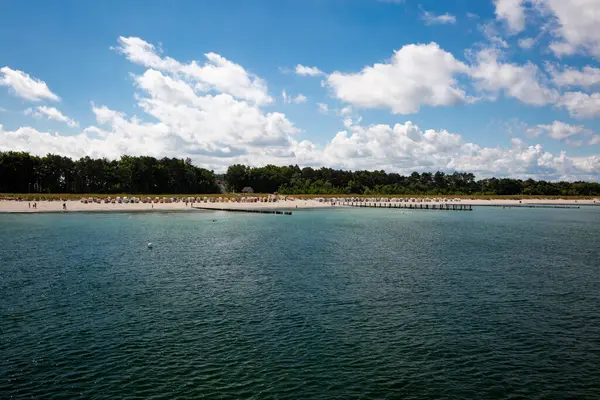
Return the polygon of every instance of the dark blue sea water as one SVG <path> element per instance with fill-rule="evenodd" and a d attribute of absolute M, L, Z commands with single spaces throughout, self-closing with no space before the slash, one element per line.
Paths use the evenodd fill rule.
<path fill-rule="evenodd" d="M 0 398 L 99 399 L 133 398 L 282 399 L 488 399 L 596 399 L 600 398 L 600 208 L 575 209 L 477 209 L 472 212 L 447 212 L 358 209 L 295 212 L 290 216 L 206 212 L 126 214 L 0 215 Z"/>

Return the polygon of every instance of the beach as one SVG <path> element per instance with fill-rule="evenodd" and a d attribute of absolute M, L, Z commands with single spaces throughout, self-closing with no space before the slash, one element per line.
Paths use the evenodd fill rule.
<path fill-rule="evenodd" d="M 529 205 L 600 206 L 600 199 L 527 199 L 522 200 L 504 199 L 489 199 L 439 198 L 435 197 L 425 198 L 405 198 L 397 197 L 375 198 L 354 198 L 350 197 L 326 198 L 315 197 L 311 199 L 279 199 L 269 202 L 232 201 L 228 200 L 187 203 L 182 201 L 144 203 L 140 202 L 123 203 L 87 202 L 73 200 L 63 201 L 34 201 L 0 200 L 0 213 L 33 213 L 56 212 L 124 212 L 197 211 L 195 207 L 218 210 L 223 209 L 301 209 L 346 207 L 348 203 L 377 205 L 392 204 L 428 204 L 432 205 L 445 204 L 466 204 L 474 206 L 522 206 Z M 65 204 L 67 209 L 62 209 Z"/>
<path fill-rule="evenodd" d="M 306 209 L 310 208 L 331 207 L 329 203 L 321 203 L 315 200 L 282 200 L 274 202 L 197 202 L 193 203 L 177 202 L 163 203 L 159 202 L 155 203 L 84 203 L 80 201 L 33 201 L 0 200 L 0 213 L 33 213 L 56 212 L 148 212 L 195 211 L 199 211 L 192 206 L 218 210 L 226 208 L 243 209 Z M 66 210 L 63 209 L 63 204 L 66 204 Z M 32 208 L 35 202 L 36 208 Z"/>

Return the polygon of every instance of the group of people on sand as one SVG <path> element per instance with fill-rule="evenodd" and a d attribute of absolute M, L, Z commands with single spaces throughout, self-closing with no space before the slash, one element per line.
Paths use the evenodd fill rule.
<path fill-rule="evenodd" d="M 37 202 L 34 202 L 33 205 L 33 207 L 31 203 L 28 203 L 29 208 L 37 209 Z M 67 211 L 67 207 L 66 202 L 63 202 L 63 210 Z"/>

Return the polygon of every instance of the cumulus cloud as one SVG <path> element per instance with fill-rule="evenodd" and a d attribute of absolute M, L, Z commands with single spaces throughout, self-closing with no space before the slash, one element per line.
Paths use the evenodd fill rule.
<path fill-rule="evenodd" d="M 8 86 L 13 94 L 26 100 L 36 102 L 44 100 L 59 101 L 59 97 L 51 91 L 45 82 L 35 78 L 24 72 L 12 69 L 7 66 L 0 68 L 0 86 Z"/>
<path fill-rule="evenodd" d="M 324 158 L 334 166 L 351 169 L 382 169 L 407 173 L 414 170 L 427 171 L 439 170 L 450 171 L 457 170 L 474 172 L 481 176 L 508 176 L 527 177 L 550 176 L 554 178 L 597 177 L 600 157 L 595 156 L 576 159 L 567 157 L 565 152 L 555 155 L 545 151 L 541 145 L 529 146 L 518 139 L 513 139 L 511 147 L 482 147 L 476 144 L 464 141 L 460 135 L 443 130 L 422 130 L 411 122 L 391 126 L 382 124 L 367 126 L 356 125 L 349 120 L 344 131 L 339 132 L 324 149 Z"/>
<path fill-rule="evenodd" d="M 600 32 L 597 28 L 600 24 L 600 3 L 596 0 L 495 0 L 495 12 L 497 19 L 506 23 L 510 33 L 518 33 L 524 30 L 526 25 L 527 5 L 531 6 L 532 12 L 536 12 L 547 19 L 547 25 L 554 39 L 550 44 L 550 49 L 558 56 L 572 55 L 577 53 L 590 54 L 600 59 Z"/>
<path fill-rule="evenodd" d="M 527 133 L 531 136 L 538 136 L 542 134 L 546 134 L 550 137 L 557 140 L 564 140 L 580 134 L 591 134 L 592 131 L 580 125 L 577 126 L 564 123 L 560 121 L 555 121 L 551 124 L 541 124 L 534 127 L 528 129 Z"/>
<path fill-rule="evenodd" d="M 577 118 L 595 118 L 600 117 L 600 93 L 595 93 L 589 94 L 581 92 L 566 92 L 561 97 L 556 106 L 561 106 L 568 110 L 570 115 Z"/>
<path fill-rule="evenodd" d="M 487 22 L 478 26 L 478 30 L 480 30 L 485 39 L 489 42 L 491 47 L 502 49 L 506 49 L 510 47 L 508 43 L 501 35 L 498 31 L 497 26 L 492 22 Z M 468 54 L 471 51 L 467 51 Z"/>
<path fill-rule="evenodd" d="M 525 29 L 526 17 L 524 6 L 525 0 L 494 0 L 496 18 L 505 22 L 508 28 L 511 33 L 518 33 Z"/>
<path fill-rule="evenodd" d="M 334 72 L 327 77 L 326 85 L 331 89 L 334 96 L 343 101 L 357 107 L 370 108 L 389 108 L 395 114 L 409 114 L 418 112 L 421 106 L 449 106 L 467 102 L 469 99 L 465 91 L 457 82 L 457 75 L 467 73 L 469 69 L 465 64 L 455 59 L 452 54 L 441 49 L 438 44 L 433 42 L 428 44 L 407 45 L 398 50 L 388 62 L 366 67 L 360 72 L 347 74 L 340 72 Z"/>
<path fill-rule="evenodd" d="M 353 108 L 351 106 L 347 106 L 342 108 L 339 110 L 339 115 L 344 116 L 351 114 L 353 112 Z"/>
<path fill-rule="evenodd" d="M 316 67 L 311 67 L 305 66 L 298 64 L 295 69 L 295 71 L 297 75 L 306 76 L 318 76 L 325 75 L 323 72 Z"/>
<path fill-rule="evenodd" d="M 260 105 L 273 102 L 272 98 L 268 93 L 268 89 L 264 80 L 257 76 L 248 72 L 241 66 L 230 61 L 216 53 L 205 53 L 206 62 L 201 65 L 194 61 L 187 63 L 182 63 L 169 57 L 162 57 L 160 49 L 140 38 L 134 37 L 119 37 L 119 46 L 114 49 L 125 55 L 128 60 L 140 65 L 184 78 L 193 83 L 195 89 L 204 92 L 215 91 L 227 93 L 239 99 L 250 101 Z"/>
<path fill-rule="evenodd" d="M 518 43 L 520 48 L 525 49 L 529 49 L 533 48 L 536 43 L 536 39 L 534 38 L 529 37 L 527 38 L 523 38 L 519 39 Z"/>
<path fill-rule="evenodd" d="M 456 17 L 448 13 L 437 15 L 431 12 L 424 11 L 422 17 L 422 18 L 426 25 L 445 24 L 456 24 Z"/>
<path fill-rule="evenodd" d="M 319 112 L 325 115 L 327 115 L 329 112 L 329 107 L 327 104 L 323 103 L 317 103 L 318 108 Z"/>
<path fill-rule="evenodd" d="M 542 83 L 543 77 L 538 67 L 530 62 L 523 65 L 514 64 L 500 61 L 498 52 L 492 49 L 484 49 L 477 53 L 475 64 L 471 69 L 471 76 L 475 79 L 475 83 L 478 89 L 494 95 L 501 91 L 507 96 L 515 98 L 526 104 L 540 106 L 555 103 L 559 96 L 558 92 Z"/>
<path fill-rule="evenodd" d="M 600 2 L 596 0 L 537 0 L 538 5 L 546 11 L 554 16 L 555 26 L 552 32 L 557 39 L 550 44 L 550 48 L 557 56 L 570 55 L 578 53 L 590 54 L 597 58 L 600 58 L 600 31 L 597 26 L 600 26 Z"/>
<path fill-rule="evenodd" d="M 0 126 L 0 151 L 9 150 L 29 151 L 41 155 L 50 152 L 75 157 L 86 156 L 115 158 L 122 154 L 182 157 L 189 156 L 200 165 L 222 171 L 232 162 L 263 165 L 268 163 L 309 165 L 353 169 L 381 169 L 407 174 L 413 171 L 472 171 L 480 177 L 493 176 L 529 177 L 551 179 L 598 179 L 600 168 L 600 156 L 572 158 L 562 151 L 558 156 L 545 151 L 541 145 L 529 146 L 514 138 L 510 147 L 483 147 L 473 143 L 464 141 L 461 135 L 442 130 L 422 130 L 411 122 L 392 126 L 383 124 L 363 126 L 349 118 L 344 121 L 344 130 L 337 133 L 329 143 L 321 149 L 308 141 L 290 142 L 288 146 L 269 146 L 246 153 L 219 143 L 216 139 L 201 145 L 190 136 L 174 133 L 168 125 L 161 123 L 144 123 L 134 117 L 129 119 L 123 114 L 104 107 L 94 107 L 98 124 L 107 126 L 106 131 L 99 128 L 87 129 L 78 135 L 67 136 L 37 131 L 26 126 L 15 131 L 3 131 Z"/>
<path fill-rule="evenodd" d="M 302 94 L 298 94 L 296 97 L 287 95 L 286 91 L 284 89 L 282 92 L 282 98 L 284 103 L 288 104 L 292 103 L 297 104 L 305 103 L 307 101 L 307 97 Z"/>
<path fill-rule="evenodd" d="M 66 123 L 69 127 L 78 127 L 79 123 L 63 114 L 57 109 L 53 107 L 39 106 L 35 108 L 29 108 L 24 111 L 24 115 L 29 115 L 40 118 L 46 118 L 48 119 Z"/>
<path fill-rule="evenodd" d="M 159 50 L 140 41 L 143 51 L 134 57 L 134 62 L 149 66 L 144 72 L 133 76 L 136 104 L 141 114 L 132 116 L 105 106 L 91 104 L 97 122 L 74 135 L 38 131 L 30 127 L 7 130 L 0 126 L 0 150 L 21 150 L 43 155 L 49 152 L 77 158 L 82 156 L 116 158 L 124 154 L 163 157 L 189 157 L 198 165 L 221 172 L 233 163 L 325 166 L 356 169 L 383 169 L 406 174 L 415 171 L 472 171 L 481 176 L 511 176 L 553 179 L 598 179 L 600 157 L 568 157 L 566 153 L 554 154 L 545 151 L 541 145 L 529 146 L 515 139 L 509 147 L 485 147 L 464 140 L 460 134 L 442 130 L 423 130 L 410 122 L 393 125 L 361 125 L 361 119 L 348 116 L 354 112 L 353 105 L 330 109 L 326 104 L 320 102 L 320 109 L 344 117 L 342 130 L 336 134 L 322 147 L 300 137 L 302 132 L 282 113 L 264 111 L 260 102 L 231 93 L 227 85 L 208 84 L 209 78 L 195 79 L 180 66 L 190 65 L 159 55 Z M 437 104 L 453 89 L 453 72 L 434 73 L 431 82 L 424 78 L 425 90 L 418 86 L 416 68 L 430 68 L 427 61 L 460 74 L 470 69 L 434 45 L 424 45 L 408 50 L 416 58 L 411 65 L 402 54 L 392 62 L 359 73 L 359 84 L 362 79 L 397 83 L 394 72 L 399 70 L 410 77 L 401 77 L 409 86 L 409 92 L 419 96 L 420 103 Z M 392 92 L 407 96 L 402 90 L 394 88 Z M 43 116 L 56 115 L 48 108 Z"/>
<path fill-rule="evenodd" d="M 582 87 L 587 88 L 600 85 L 600 68 L 597 68 L 589 66 L 585 66 L 581 69 L 578 69 L 570 67 L 566 67 L 561 70 L 554 65 L 548 63 L 547 69 L 550 74 L 555 85 L 562 87 Z"/>

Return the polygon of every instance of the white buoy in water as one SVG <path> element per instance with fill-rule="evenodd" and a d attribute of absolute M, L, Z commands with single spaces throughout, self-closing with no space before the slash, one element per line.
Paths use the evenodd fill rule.
<path fill-rule="evenodd" d="M 147 247 L 150 249 L 153 248 L 153 244 L 152 243 L 148 243 Z"/>

